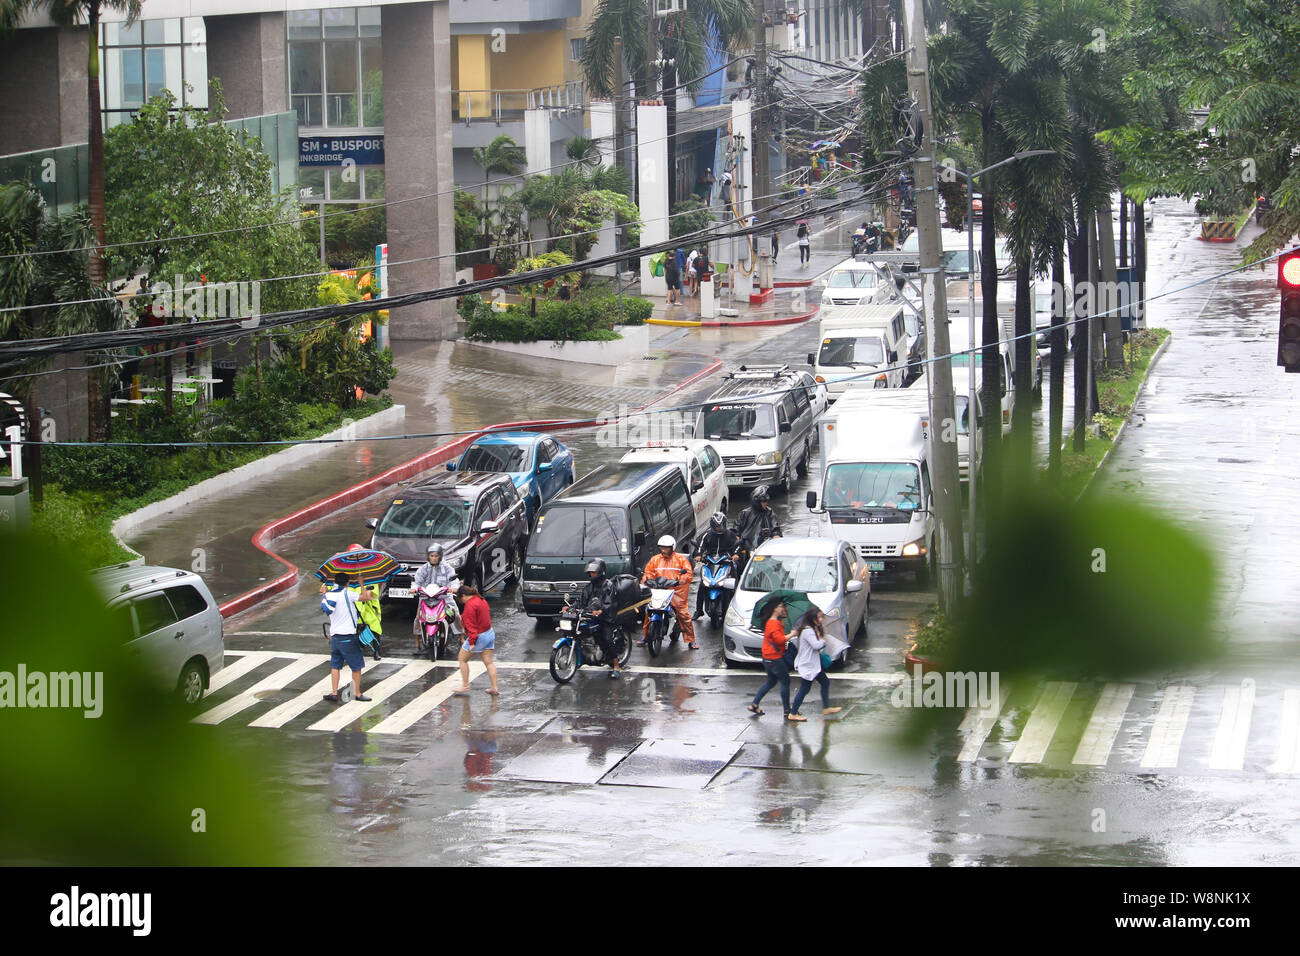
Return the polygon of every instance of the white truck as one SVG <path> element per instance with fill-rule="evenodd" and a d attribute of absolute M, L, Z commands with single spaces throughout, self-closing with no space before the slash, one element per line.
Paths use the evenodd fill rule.
<path fill-rule="evenodd" d="M 860 392 L 848 394 L 818 422 L 822 466 L 819 491 L 807 491 L 807 507 L 828 526 L 832 537 L 850 542 L 871 571 L 912 570 L 923 586 L 928 583 L 934 568 L 934 547 L 936 536 L 929 457 L 929 416 L 910 410 L 873 408 L 874 395 L 864 400 Z"/>
<path fill-rule="evenodd" d="M 819 352 L 808 354 L 808 364 L 813 367 L 815 380 L 826 385 L 830 398 L 836 399 L 852 385 L 863 383 L 878 388 L 899 388 L 912 379 L 908 372 L 912 359 L 913 338 L 908 331 L 904 305 L 900 302 L 845 307 L 822 317 L 819 327 Z"/>
<path fill-rule="evenodd" d="M 840 404 L 849 409 L 862 409 L 864 414 L 876 414 L 892 412 L 909 412 L 929 418 L 929 398 L 925 376 L 909 387 L 901 389 L 874 389 L 855 386 L 846 393 Z M 935 432 L 936 437 L 955 439 L 957 448 L 960 480 L 965 481 L 969 478 L 970 459 L 969 398 L 965 390 L 965 378 L 953 384 L 958 390 L 954 397 L 955 420 L 948 426 L 940 425 Z M 982 404 L 977 390 L 976 403 L 977 415 L 982 422 Z M 982 433 L 977 432 L 977 456 L 982 450 Z"/>

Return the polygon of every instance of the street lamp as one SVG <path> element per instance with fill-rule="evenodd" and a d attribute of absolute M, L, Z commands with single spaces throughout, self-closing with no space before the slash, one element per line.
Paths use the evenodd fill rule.
<path fill-rule="evenodd" d="M 969 321 L 969 346 L 973 351 L 976 345 L 974 291 L 976 265 L 973 242 L 974 229 L 973 216 L 973 181 L 986 173 L 1024 158 L 1043 155 L 1055 155 L 1056 151 L 1043 149 L 1018 152 L 999 162 L 974 172 L 954 170 L 956 174 L 962 176 L 967 182 L 967 200 L 968 266 L 967 270 Z M 968 487 L 970 520 L 968 569 L 972 569 L 977 559 L 976 542 L 976 480 L 979 419 L 976 413 L 976 354 L 972 351 L 968 356 L 968 438 L 969 448 Z M 993 214 L 993 210 L 984 210 L 984 214 Z"/>

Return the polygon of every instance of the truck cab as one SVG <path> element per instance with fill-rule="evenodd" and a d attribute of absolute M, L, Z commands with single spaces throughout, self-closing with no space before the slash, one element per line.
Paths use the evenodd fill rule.
<path fill-rule="evenodd" d="M 823 317 L 820 323 L 819 351 L 808 355 L 808 364 L 813 367 L 815 380 L 826 385 L 830 398 L 836 399 L 852 386 L 866 384 L 876 388 L 901 388 L 906 381 L 914 340 L 909 333 L 903 304 L 896 303 L 845 307 Z"/>

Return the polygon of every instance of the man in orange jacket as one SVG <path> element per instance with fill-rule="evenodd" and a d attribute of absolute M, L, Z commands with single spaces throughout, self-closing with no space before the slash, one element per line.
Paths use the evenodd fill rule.
<path fill-rule="evenodd" d="M 675 539 L 670 535 L 665 535 L 658 540 L 659 553 L 648 561 L 642 577 L 643 584 L 657 577 L 676 578 L 678 582 L 671 603 L 682 635 L 691 650 L 699 649 L 695 639 L 693 623 L 688 608 L 689 589 L 693 576 L 692 564 L 686 556 L 675 552 Z M 647 614 L 643 628 L 643 639 L 639 644 L 645 644 L 644 634 L 648 633 L 649 614 Z"/>

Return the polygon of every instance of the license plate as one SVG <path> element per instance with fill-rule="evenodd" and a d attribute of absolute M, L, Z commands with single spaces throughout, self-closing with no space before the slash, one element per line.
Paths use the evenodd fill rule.
<path fill-rule="evenodd" d="M 866 561 L 867 571 L 885 571 L 885 562 L 881 560 L 870 560 Z"/>
<path fill-rule="evenodd" d="M 562 619 L 559 623 L 560 630 L 565 631 L 572 631 L 573 627 L 573 621 L 566 619 Z"/>
<path fill-rule="evenodd" d="M 411 589 L 405 588 L 387 588 L 386 595 L 391 598 L 408 598 L 412 596 L 412 592 Z"/>
<path fill-rule="evenodd" d="M 727 482 L 728 486 L 733 486 L 744 485 L 743 476 L 737 475 L 727 475 Z"/>

